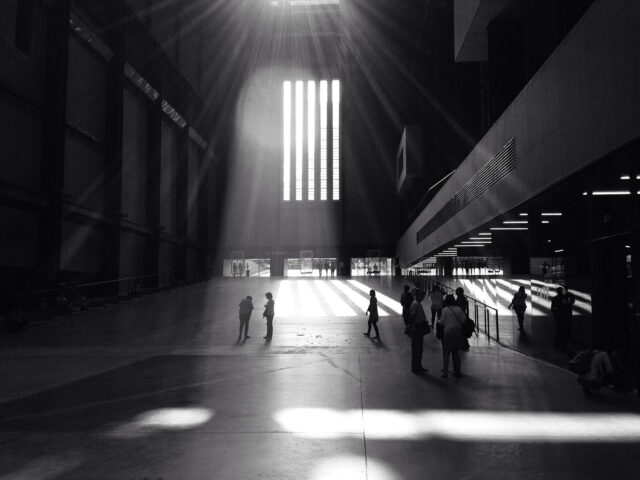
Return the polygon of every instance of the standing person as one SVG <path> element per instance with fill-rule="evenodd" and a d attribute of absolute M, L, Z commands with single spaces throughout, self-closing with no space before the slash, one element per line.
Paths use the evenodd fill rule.
<path fill-rule="evenodd" d="M 240 340 L 242 336 L 242 331 L 244 327 L 244 338 L 246 339 L 250 338 L 248 335 L 248 330 L 250 317 L 253 309 L 254 309 L 251 296 L 247 296 L 246 298 L 242 300 L 239 304 L 239 318 L 240 322 L 238 340 Z"/>
<path fill-rule="evenodd" d="M 267 303 L 264 305 L 265 309 L 263 315 L 266 319 L 267 323 L 267 333 L 263 338 L 267 340 L 271 340 L 273 333 L 274 303 L 273 297 L 271 292 L 268 292 L 264 295 L 267 299 Z"/>
<path fill-rule="evenodd" d="M 325 261 L 324 263 L 325 277 L 329 278 L 329 265 L 328 261 Z"/>
<path fill-rule="evenodd" d="M 462 287 L 457 287 L 456 292 L 457 297 L 455 300 L 456 305 L 460 307 L 463 312 L 465 316 L 465 321 L 469 316 L 469 305 L 468 300 L 466 296 Z M 463 346 L 462 350 L 469 351 L 470 347 L 468 339 L 463 335 Z"/>
<path fill-rule="evenodd" d="M 518 330 L 523 330 L 524 314 L 527 307 L 526 302 L 527 295 L 525 292 L 524 286 L 520 286 L 519 290 L 514 295 L 511 304 L 507 307 L 510 309 L 513 307 L 516 313 L 519 326 Z"/>
<path fill-rule="evenodd" d="M 368 323 L 368 329 L 366 333 L 364 333 L 365 336 L 369 336 L 371 331 L 372 325 L 377 335 L 372 338 L 379 339 L 379 331 L 377 326 L 378 318 L 378 311 L 376 294 L 375 290 L 370 290 L 370 302 L 365 315 L 368 313 L 369 314 Z"/>
<path fill-rule="evenodd" d="M 431 315 L 432 313 L 431 321 L 431 325 L 433 329 L 434 327 L 436 318 L 437 316 L 438 321 L 441 317 L 443 304 L 443 297 L 441 292 L 438 286 L 434 286 L 430 295 L 431 305 Z"/>
<path fill-rule="evenodd" d="M 421 303 L 426 293 L 422 289 L 417 289 L 414 294 L 414 299 L 411 305 L 410 310 L 411 340 L 411 372 L 418 374 L 429 371 L 422 366 L 423 342 L 423 338 L 425 334 L 429 333 L 429 327 L 424 309 Z"/>
<path fill-rule="evenodd" d="M 411 336 L 410 329 L 410 308 L 414 298 L 410 291 L 410 286 L 405 284 L 404 290 L 400 298 L 400 303 L 402 307 L 402 316 L 405 326 L 404 334 Z"/>
<path fill-rule="evenodd" d="M 575 302 L 575 296 L 571 293 L 566 285 L 564 287 L 564 294 L 562 306 L 562 314 L 563 318 L 562 327 L 563 329 L 562 336 L 565 342 L 565 349 L 567 349 L 572 336 L 573 310 L 573 306 Z"/>
<path fill-rule="evenodd" d="M 443 327 L 444 337 L 442 338 L 443 358 L 443 371 L 442 378 L 448 378 L 449 355 L 453 358 L 454 374 L 455 377 L 462 377 L 459 349 L 464 349 L 465 345 L 463 331 L 463 326 L 466 320 L 466 316 L 460 307 L 456 305 L 456 301 L 452 295 L 447 295 L 444 300 L 444 306 L 441 317 L 437 320 Z"/>
<path fill-rule="evenodd" d="M 331 277 L 334 277 L 336 268 L 334 263 L 332 262 L 331 261 L 329 265 L 331 273 Z"/>
<path fill-rule="evenodd" d="M 564 338 L 564 330 L 563 325 L 564 317 L 563 304 L 564 300 L 563 289 L 562 287 L 556 287 L 556 295 L 551 302 L 551 311 L 553 316 L 554 326 L 554 336 L 553 347 L 557 350 L 566 350 L 566 342 Z"/>

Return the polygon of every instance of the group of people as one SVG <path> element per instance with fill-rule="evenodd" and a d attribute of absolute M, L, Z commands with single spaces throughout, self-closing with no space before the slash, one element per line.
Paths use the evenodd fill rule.
<path fill-rule="evenodd" d="M 400 300 L 402 308 L 402 315 L 405 325 L 405 333 L 411 337 L 411 372 L 419 374 L 429 371 L 422 366 L 423 343 L 423 337 L 436 327 L 437 337 L 441 340 L 443 355 L 443 361 L 442 378 L 448 378 L 449 372 L 449 359 L 453 361 L 454 376 L 462 377 L 461 367 L 460 350 L 469 350 L 469 344 L 464 329 L 468 316 L 469 306 L 463 288 L 459 287 L 455 291 L 457 298 L 450 294 L 445 296 L 438 286 L 434 286 L 430 292 L 431 308 L 431 321 L 430 325 L 422 303 L 427 293 L 417 283 L 412 291 L 409 285 L 405 285 Z"/>
<path fill-rule="evenodd" d="M 244 329 L 244 340 L 251 338 L 248 334 L 249 323 L 252 312 L 254 309 L 252 296 L 248 296 L 239 303 L 239 328 L 238 341 L 242 340 L 243 331 Z M 270 341 L 273 335 L 273 329 L 274 307 L 275 303 L 271 292 L 267 292 L 265 295 L 267 302 L 264 306 L 264 311 L 262 316 L 266 319 L 266 324 L 267 330 L 266 334 L 263 338 L 268 341 Z"/>
<path fill-rule="evenodd" d="M 322 273 L 324 269 L 325 273 L 325 275 L 328 279 L 329 275 L 329 271 L 332 278 L 333 277 L 335 276 L 336 267 L 334 263 L 333 262 L 325 261 L 324 264 L 320 264 L 318 267 L 319 272 L 319 276 L 322 277 Z"/>

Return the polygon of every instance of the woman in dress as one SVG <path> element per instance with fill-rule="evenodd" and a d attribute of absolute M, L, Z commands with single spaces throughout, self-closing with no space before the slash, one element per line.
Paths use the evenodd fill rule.
<path fill-rule="evenodd" d="M 378 318 L 378 313 L 376 293 L 375 290 L 370 290 L 370 301 L 369 305 L 365 314 L 369 313 L 368 325 L 368 329 L 366 333 L 364 333 L 365 336 L 369 336 L 373 325 L 376 335 L 373 339 L 379 339 L 379 331 L 377 326 Z"/>

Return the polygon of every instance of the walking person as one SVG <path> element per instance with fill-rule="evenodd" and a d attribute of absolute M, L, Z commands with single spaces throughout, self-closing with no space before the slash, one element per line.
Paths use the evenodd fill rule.
<path fill-rule="evenodd" d="M 527 295 L 525 292 L 524 286 L 520 286 L 519 290 L 514 295 L 511 304 L 507 307 L 510 309 L 513 307 L 516 313 L 519 326 L 518 330 L 523 330 L 524 326 L 524 314 L 527 307 L 526 302 Z"/>
<path fill-rule="evenodd" d="M 424 309 L 421 303 L 425 296 L 425 292 L 420 289 L 415 289 L 414 298 L 410 308 L 411 347 L 411 371 L 416 374 L 426 373 L 428 370 L 422 366 L 423 342 L 423 338 L 425 334 L 429 333 L 429 326 Z"/>
<path fill-rule="evenodd" d="M 247 296 L 246 298 L 242 300 L 239 304 L 239 318 L 240 322 L 239 329 L 238 342 L 242 336 L 243 327 L 244 329 L 244 338 L 246 339 L 250 338 L 248 335 L 248 330 L 250 317 L 253 309 L 254 309 L 251 296 Z"/>
<path fill-rule="evenodd" d="M 400 303 L 402 307 L 402 316 L 405 326 L 404 333 L 410 336 L 410 307 L 414 299 L 413 295 L 411 294 L 409 285 L 405 285 L 404 290 L 400 298 Z"/>
<path fill-rule="evenodd" d="M 273 297 L 271 292 L 268 292 L 264 295 L 267 299 L 267 303 L 264 305 L 265 309 L 263 315 L 266 319 L 267 325 L 267 333 L 263 338 L 269 341 L 271 340 L 273 333 L 274 303 Z"/>
<path fill-rule="evenodd" d="M 444 300 L 441 318 L 437 322 L 442 325 L 444 335 L 442 339 L 443 357 L 443 371 L 442 378 L 448 378 L 449 357 L 451 356 L 453 360 L 454 374 L 455 377 L 461 377 L 461 362 L 459 350 L 464 349 L 465 345 L 463 331 L 463 326 L 466 320 L 466 316 L 460 307 L 457 305 L 453 295 L 447 295 Z"/>
<path fill-rule="evenodd" d="M 375 290 L 370 290 L 370 302 L 368 307 L 365 313 L 366 316 L 367 312 L 369 316 L 368 321 L 368 329 L 366 333 L 364 333 L 365 336 L 369 336 L 371 331 L 372 325 L 376 334 L 373 338 L 380 339 L 379 332 L 377 325 L 378 319 L 378 311 L 376 294 Z"/>
<path fill-rule="evenodd" d="M 434 286 L 430 295 L 431 305 L 431 325 L 433 329 L 435 325 L 436 316 L 438 320 L 442 317 L 441 316 L 443 304 L 443 298 L 442 293 L 438 286 Z"/>

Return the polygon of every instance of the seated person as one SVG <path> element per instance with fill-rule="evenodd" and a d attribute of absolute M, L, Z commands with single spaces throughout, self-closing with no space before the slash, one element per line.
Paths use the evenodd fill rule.
<path fill-rule="evenodd" d="M 607 352 L 603 350 L 594 350 L 592 359 L 591 360 L 590 370 L 586 373 L 578 377 L 578 382 L 582 385 L 584 390 L 597 389 L 609 383 L 609 380 L 613 374 L 614 370 L 609 356 Z"/>

